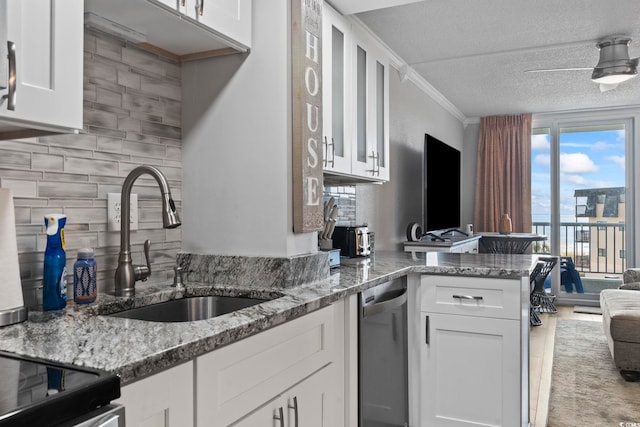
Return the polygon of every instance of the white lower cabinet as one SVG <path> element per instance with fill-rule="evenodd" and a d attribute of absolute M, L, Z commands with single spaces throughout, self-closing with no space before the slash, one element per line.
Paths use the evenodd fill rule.
<path fill-rule="evenodd" d="M 115 402 L 125 406 L 125 419 L 127 427 L 172 427 L 176 426 L 187 427 L 194 425 L 194 407 L 193 362 L 187 362 L 147 378 L 125 386 L 121 388 L 121 397 Z"/>
<path fill-rule="evenodd" d="M 333 427 L 337 425 L 338 419 L 338 414 L 331 406 L 330 398 L 334 384 L 333 366 L 329 365 L 309 377 L 260 408 L 233 424 L 234 427 L 294 427 L 298 426 L 311 427 Z"/>
<path fill-rule="evenodd" d="M 127 427 L 224 427 L 228 426 L 247 427 L 343 427 L 345 423 L 345 349 L 345 301 L 339 301 L 334 304 L 206 354 L 188 362 L 122 387 L 121 396 L 116 402 L 125 406 Z M 279 417 L 282 408 L 282 421 L 273 417 Z"/>
<path fill-rule="evenodd" d="M 510 427 L 528 425 L 528 298 L 526 279 L 496 279 L 453 276 L 424 276 L 421 280 L 420 325 L 418 335 L 420 388 L 418 401 L 420 425 L 438 427 L 487 426 L 499 426 Z"/>
<path fill-rule="evenodd" d="M 520 415 L 520 362 L 516 352 L 519 341 L 519 327 L 517 322 L 499 319 L 423 313 L 421 317 L 425 340 L 421 351 L 422 413 L 420 426 L 516 426 Z"/>
<path fill-rule="evenodd" d="M 248 426 L 286 427 L 305 426 L 324 426 L 331 427 L 343 425 L 344 413 L 343 397 L 344 381 L 341 375 L 344 355 L 343 349 L 344 307 L 343 301 L 228 346 L 199 357 L 195 361 L 197 427 Z M 278 416 L 282 407 L 284 420 L 276 420 L 273 416 Z M 295 423 L 296 412 L 299 422 Z"/>

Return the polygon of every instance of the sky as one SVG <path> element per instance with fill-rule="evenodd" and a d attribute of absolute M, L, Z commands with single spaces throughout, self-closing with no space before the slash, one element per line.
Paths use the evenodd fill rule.
<path fill-rule="evenodd" d="M 574 189 L 584 189 L 614 187 L 623 187 L 625 183 L 625 151 L 624 130 L 608 130 L 604 131 L 566 132 L 560 134 L 560 176 L 561 222 L 575 222 L 575 210 L 576 200 L 574 196 Z M 550 215 L 550 135 L 532 135 L 532 216 L 534 222 L 549 222 Z"/>

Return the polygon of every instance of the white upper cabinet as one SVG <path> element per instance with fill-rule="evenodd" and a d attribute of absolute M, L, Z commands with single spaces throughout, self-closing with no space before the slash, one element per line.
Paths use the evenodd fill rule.
<path fill-rule="evenodd" d="M 323 99 L 324 159 L 323 168 L 327 177 L 343 182 L 384 182 L 389 180 L 389 106 L 389 61 L 382 46 L 358 25 L 353 24 L 325 3 L 323 17 Z"/>
<path fill-rule="evenodd" d="M 351 174 L 351 149 L 347 139 L 350 132 L 350 105 L 351 81 L 349 77 L 351 72 L 351 32 L 350 25 L 346 19 L 325 4 L 323 16 L 323 152 L 323 169 L 328 172 L 333 172 L 347 175 Z"/>
<path fill-rule="evenodd" d="M 358 176 L 380 181 L 389 181 L 388 95 L 389 91 L 388 60 L 375 41 L 356 28 L 353 35 L 354 44 L 353 67 L 353 97 L 355 101 L 355 116 L 353 121 L 355 125 L 352 131 L 352 174 Z"/>
<path fill-rule="evenodd" d="M 241 0 L 187 0 L 187 3 L 193 3 L 192 8 L 187 8 L 187 15 L 207 27 L 216 30 L 221 36 L 224 35 L 247 47 L 251 47 L 251 1 Z"/>
<path fill-rule="evenodd" d="M 97 24 L 88 24 L 104 31 L 118 33 L 118 28 L 127 30 L 136 37 L 129 40 L 147 48 L 152 47 L 180 60 L 187 60 L 230 53 L 247 52 L 251 46 L 251 0 L 84 0 L 86 12 L 90 13 Z M 105 28 L 101 28 L 106 23 L 111 25 Z M 126 35 L 120 35 L 126 39 Z"/>
<path fill-rule="evenodd" d="M 0 61 L 0 66 L 9 68 L 9 74 L 0 91 L 0 138 L 11 137 L 11 132 L 32 129 L 59 132 L 72 132 L 82 129 L 83 38 L 83 0 L 67 0 L 63 1 L 47 0 L 0 0 L 6 9 L 6 23 L 7 39 L 10 44 L 8 57 Z"/>

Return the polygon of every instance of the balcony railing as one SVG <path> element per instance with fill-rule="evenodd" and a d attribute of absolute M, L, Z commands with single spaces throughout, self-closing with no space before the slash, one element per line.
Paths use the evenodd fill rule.
<path fill-rule="evenodd" d="M 605 275 L 622 274 L 626 267 L 625 238 L 625 223 L 590 223 L 562 222 L 560 226 L 560 256 L 568 256 L 572 258 L 577 270 L 586 273 Z M 533 233 L 551 236 L 551 225 L 547 222 L 533 222 Z M 533 253 L 550 253 L 550 241 L 535 242 L 531 245 Z"/>

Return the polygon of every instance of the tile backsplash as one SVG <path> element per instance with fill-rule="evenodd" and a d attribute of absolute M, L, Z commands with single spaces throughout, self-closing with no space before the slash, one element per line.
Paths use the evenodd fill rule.
<path fill-rule="evenodd" d="M 356 225 L 356 185 L 348 185 L 334 186 L 327 185 L 324 187 L 323 198 L 325 203 L 332 197 L 333 197 L 338 207 L 338 215 L 336 219 L 337 225 L 353 226 Z"/>
<path fill-rule="evenodd" d="M 132 46 L 103 34 L 86 30 L 84 44 L 84 130 L 79 134 L 54 135 L 18 140 L 0 141 L 0 187 L 11 188 L 14 198 L 20 268 L 25 304 L 30 307 L 40 305 L 42 300 L 43 253 L 46 245 L 44 230 L 44 216 L 49 213 L 62 213 L 68 216 L 65 231 L 68 273 L 76 258 L 77 248 L 94 247 L 98 266 L 98 292 L 113 291 L 113 280 L 120 244 L 120 232 L 107 231 L 107 193 L 120 193 L 124 179 L 131 170 L 142 164 L 154 165 L 165 173 L 180 212 L 182 207 L 181 72 L 180 64 Z M 177 254 L 181 247 L 181 229 L 162 229 L 160 191 L 154 179 L 145 174 L 136 181 L 132 192 L 138 194 L 139 230 L 130 232 L 134 263 L 144 263 L 143 240 L 151 239 L 152 281 L 164 281 L 172 277 Z M 72 288 L 72 275 L 67 276 L 68 291 Z"/>

